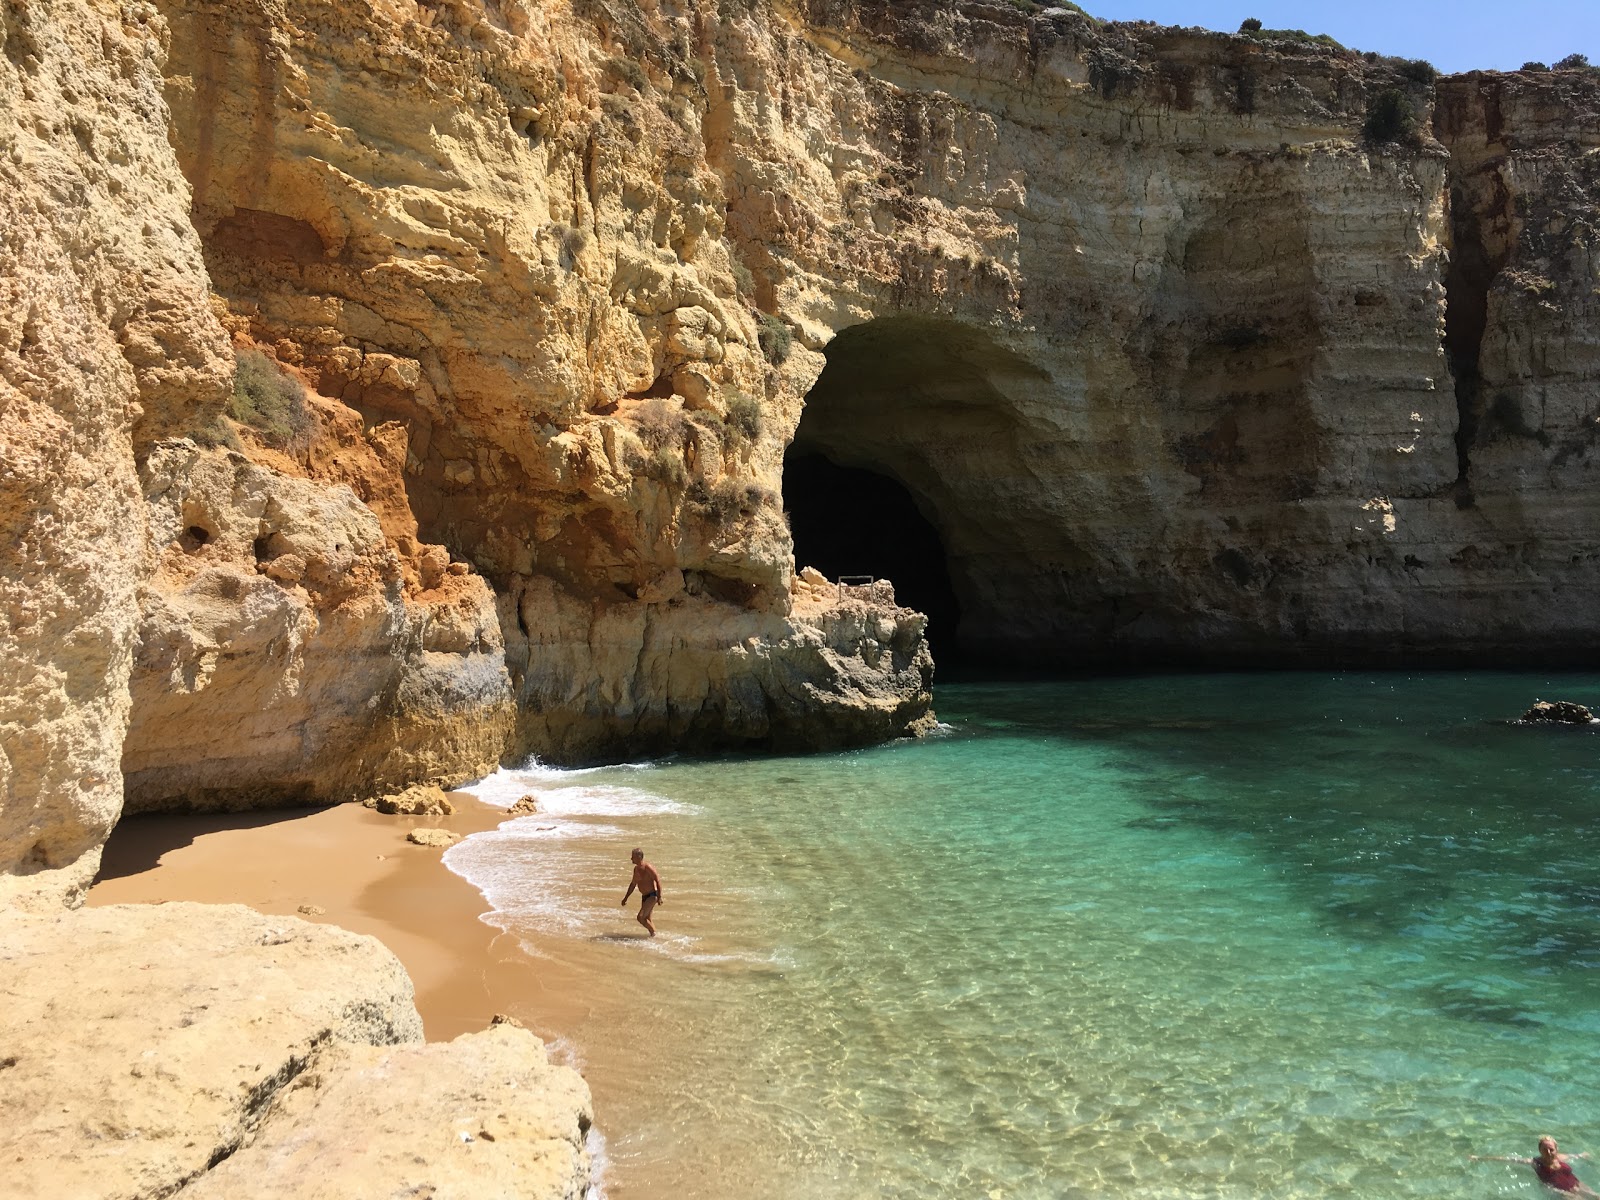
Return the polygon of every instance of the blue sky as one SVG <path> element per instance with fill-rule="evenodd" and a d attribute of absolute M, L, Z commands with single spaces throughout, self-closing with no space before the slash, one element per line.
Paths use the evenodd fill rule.
<path fill-rule="evenodd" d="M 1351 48 L 1432 61 L 1441 71 L 1456 72 L 1478 68 L 1515 69 L 1527 60 L 1554 61 L 1576 50 L 1600 65 L 1600 0 L 1345 0 L 1341 3 L 1311 3 L 1304 0 L 1080 0 L 1081 6 L 1097 17 L 1115 20 L 1148 19 L 1162 24 L 1193 25 L 1232 32 L 1247 17 L 1256 16 L 1269 28 L 1301 28 L 1313 33 L 1327 33 Z"/>

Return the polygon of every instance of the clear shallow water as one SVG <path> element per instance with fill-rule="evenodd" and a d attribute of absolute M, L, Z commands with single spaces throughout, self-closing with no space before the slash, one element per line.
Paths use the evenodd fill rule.
<path fill-rule="evenodd" d="M 544 810 L 452 848 L 445 861 L 486 890 L 500 924 L 573 969 L 595 1006 L 569 1033 L 597 1089 L 610 1195 L 833 1197 L 1412 1197 L 1541 1194 L 1528 1170 L 1464 1163 L 1466 1153 L 1530 1153 L 1537 1133 L 1600 1148 L 1600 736 L 1502 725 L 1536 696 L 1595 699 L 1600 679 L 1495 675 L 1373 676 L 1299 674 L 1171 677 L 940 688 L 945 736 L 844 755 L 643 765 L 586 772 L 501 773 L 475 791 L 500 804 L 533 790 Z M 631 845 L 643 844 L 667 883 L 653 944 L 618 906 Z"/>

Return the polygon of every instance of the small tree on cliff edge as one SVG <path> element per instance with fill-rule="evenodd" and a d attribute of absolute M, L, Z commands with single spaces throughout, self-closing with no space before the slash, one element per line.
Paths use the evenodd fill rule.
<path fill-rule="evenodd" d="M 1240 33 L 1255 32 L 1260 32 L 1263 28 L 1263 24 L 1261 20 L 1253 17 L 1244 20 L 1239 29 Z"/>
<path fill-rule="evenodd" d="M 1396 89 L 1388 89 L 1376 95 L 1369 106 L 1363 129 L 1366 139 L 1373 144 L 1394 143 L 1416 146 L 1420 140 L 1415 118 L 1405 94 Z"/>

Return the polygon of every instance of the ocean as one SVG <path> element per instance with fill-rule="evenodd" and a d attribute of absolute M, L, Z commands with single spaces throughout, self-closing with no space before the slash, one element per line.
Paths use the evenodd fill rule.
<path fill-rule="evenodd" d="M 1180 675 L 940 686 L 937 736 L 839 755 L 656 761 L 587 771 L 505 770 L 469 790 L 495 805 L 535 793 L 541 810 L 452 847 L 444 861 L 479 887 L 495 910 L 486 918 L 520 941 L 570 998 L 560 1024 L 541 1017 L 536 996 L 520 1014 L 586 1073 L 594 1089 L 604 1197 L 806 1198 L 1335 1197 L 1537 1196 L 1541 1190 L 1526 1167 L 1466 1162 L 1467 1154 L 1531 1154 L 1541 1132 L 1575 1152 L 1600 1143 L 1600 734 L 1509 724 L 1536 697 L 1596 700 L 1600 676 L 1288 673 Z M 642 847 L 665 881 L 654 941 L 620 908 L 632 846 Z"/>

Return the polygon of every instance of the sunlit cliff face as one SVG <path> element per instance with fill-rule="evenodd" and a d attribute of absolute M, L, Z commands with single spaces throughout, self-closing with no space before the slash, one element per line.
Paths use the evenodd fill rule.
<path fill-rule="evenodd" d="M 907 730 L 929 707 L 919 616 L 906 610 L 840 619 L 815 581 L 798 587 L 785 508 L 827 536 L 784 452 L 892 481 L 856 506 L 867 530 L 905 513 L 894 556 L 806 551 L 905 581 L 978 662 L 1119 663 L 1561 659 L 1593 653 L 1597 518 L 1593 226 L 1597 88 L 1583 73 L 1461 77 L 1431 85 L 1357 53 L 950 0 L 578 4 L 165 0 L 122 32 L 138 64 L 91 79 L 104 48 L 77 53 L 22 10 L 6 18 L 14 196 L 72 196 L 61 211 L 19 210 L 0 333 L 0 378 L 33 406 L 14 426 L 54 453 L 7 494 L 8 541 L 31 553 L 6 604 L 105 624 L 95 650 L 17 617 L 4 659 L 100 714 L 93 729 L 63 724 L 60 754 L 31 750 L 26 773 L 79 806 L 68 852 L 26 822 L 4 836 L 17 862 L 83 854 L 118 811 L 117 752 L 153 806 L 214 787 L 239 796 L 332 798 L 375 781 L 466 778 L 503 755 L 604 756 L 639 746 L 851 745 Z M 262 351 L 311 390 L 314 435 L 295 451 L 215 438 L 228 390 L 228 342 Z M 193 769 L 192 722 L 209 711 L 262 712 L 253 752 Z M 1414 144 L 1375 143 L 1362 132 L 1369 106 L 1394 90 L 1424 131 Z M 60 511 L 61 532 L 29 523 Z"/>

